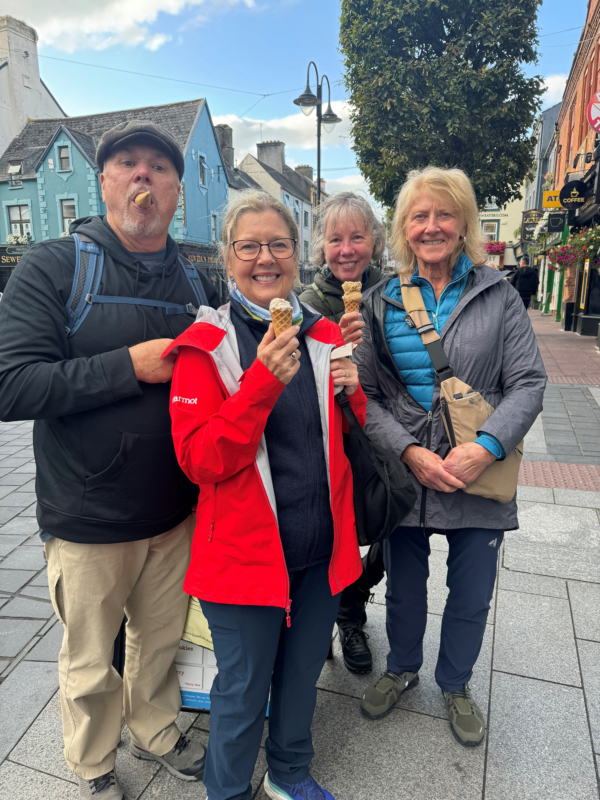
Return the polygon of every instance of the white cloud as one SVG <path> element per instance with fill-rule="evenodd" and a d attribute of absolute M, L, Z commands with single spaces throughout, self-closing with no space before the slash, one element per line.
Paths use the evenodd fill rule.
<path fill-rule="evenodd" d="M 239 162 L 249 152 L 256 156 L 256 143 L 261 141 L 276 140 L 282 141 L 289 147 L 304 149 L 316 149 L 316 116 L 315 111 L 308 117 L 299 111 L 288 116 L 277 119 L 265 120 L 254 118 L 241 118 L 232 114 L 214 117 L 214 124 L 227 123 L 233 128 L 233 144 L 236 156 Z M 330 134 L 322 131 L 322 148 L 335 147 L 350 148 L 349 129 L 349 117 L 347 104 L 342 101 L 335 101 L 331 104 L 334 111 L 342 120 Z"/>
<path fill-rule="evenodd" d="M 544 79 L 544 82 L 546 89 L 542 97 L 542 102 L 545 107 L 549 107 L 561 101 L 568 76 L 565 74 L 555 74 L 549 75 Z"/>
<path fill-rule="evenodd" d="M 24 0 L 3 0 L 1 13 L 11 15 L 35 28 L 40 38 L 40 45 L 51 45 L 57 49 L 67 52 L 83 49 L 103 50 L 113 45 L 142 46 L 154 51 L 172 38 L 166 34 L 151 32 L 148 27 L 155 23 L 159 14 L 179 15 L 187 9 L 203 5 L 233 6 L 242 4 L 250 8 L 255 8 L 255 0 L 94 0 L 90 2 L 74 2 L 70 0 Z"/>

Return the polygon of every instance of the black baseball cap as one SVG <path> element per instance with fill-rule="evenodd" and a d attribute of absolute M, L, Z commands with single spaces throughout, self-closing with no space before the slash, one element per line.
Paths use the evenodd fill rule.
<path fill-rule="evenodd" d="M 111 128 L 103 134 L 99 142 L 96 153 L 96 162 L 101 173 L 107 159 L 117 148 L 136 143 L 146 142 L 158 148 L 171 159 L 178 172 L 180 180 L 183 175 L 185 167 L 183 154 L 175 139 L 162 127 L 150 121 L 140 120 L 132 120 L 128 122 L 120 123 Z"/>

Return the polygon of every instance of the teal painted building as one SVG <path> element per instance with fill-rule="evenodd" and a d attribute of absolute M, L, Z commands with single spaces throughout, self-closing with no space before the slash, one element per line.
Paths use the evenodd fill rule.
<path fill-rule="evenodd" d="M 162 126 L 174 136 L 184 153 L 185 167 L 180 203 L 169 230 L 184 252 L 201 267 L 214 267 L 216 262 L 215 242 L 220 237 L 222 214 L 228 199 L 228 182 L 220 149 L 206 100 L 200 100 L 87 116 L 29 121 L 0 158 L 0 262 L 10 234 L 29 237 L 35 243 L 60 236 L 74 219 L 105 213 L 95 155 L 97 143 L 104 132 L 119 123 L 137 119 L 150 120 Z M 0 292 L 3 288 L 3 280 L 0 272 Z"/>

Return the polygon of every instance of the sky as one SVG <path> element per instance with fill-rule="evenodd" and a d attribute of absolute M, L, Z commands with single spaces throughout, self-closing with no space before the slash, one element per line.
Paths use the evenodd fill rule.
<path fill-rule="evenodd" d="M 2 0 L 2 12 L 24 21 L 39 32 L 40 74 L 68 115 L 73 116 L 182 101 L 206 97 L 215 124 L 227 121 L 233 128 L 235 157 L 238 162 L 249 152 L 256 154 L 256 142 L 277 139 L 286 142 L 286 162 L 291 166 L 309 164 L 316 168 L 316 114 L 305 117 L 292 102 L 305 87 L 307 67 L 311 59 L 330 80 L 332 107 L 343 120 L 331 134 L 322 134 L 322 173 L 329 191 L 352 190 L 367 195 L 368 188 L 358 169 L 349 132 L 343 59 L 339 47 L 339 0 L 84 0 Z M 540 55 L 538 64 L 525 67 L 526 75 L 542 75 L 547 86 L 542 109 L 559 102 L 586 15 L 586 1 L 571 0 L 566 14 L 564 0 L 545 0 L 539 11 Z M 314 92 L 314 70 L 310 77 Z"/>

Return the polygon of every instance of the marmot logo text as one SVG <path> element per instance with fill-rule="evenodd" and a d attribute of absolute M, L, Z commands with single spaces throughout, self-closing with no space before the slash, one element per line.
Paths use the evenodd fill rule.
<path fill-rule="evenodd" d="M 172 403 L 179 402 L 186 404 L 197 404 L 197 398 L 192 398 L 192 399 L 176 396 L 175 395 L 172 399 Z"/>

